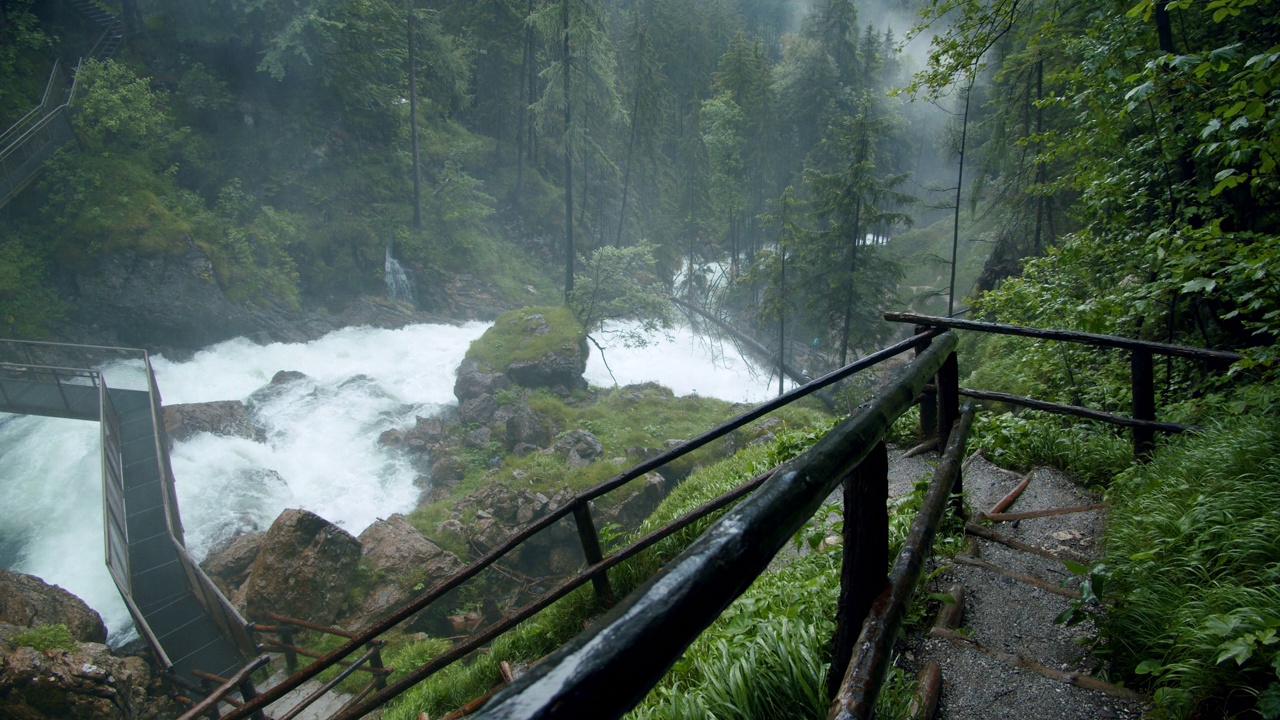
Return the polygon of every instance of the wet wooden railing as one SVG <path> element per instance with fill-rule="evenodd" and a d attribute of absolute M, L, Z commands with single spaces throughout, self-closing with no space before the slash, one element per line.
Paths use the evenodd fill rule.
<path fill-rule="evenodd" d="M 1242 359 L 1238 353 L 1074 331 L 1022 327 L 1005 324 L 921 315 L 914 313 L 885 313 L 887 321 L 913 324 L 918 329 L 943 328 L 1074 343 L 1126 351 L 1130 354 L 1132 406 L 1132 417 L 1127 417 L 1079 406 L 1058 404 L 1010 394 L 964 388 L 958 390 L 960 395 L 978 400 L 993 401 L 1131 428 L 1135 458 L 1147 457 L 1153 448 L 1155 432 L 1178 433 L 1191 429 L 1186 426 L 1157 420 L 1153 356 L 1158 355 L 1203 361 L 1223 368 Z"/>
<path fill-rule="evenodd" d="M 498 621 L 477 631 L 448 651 L 419 667 L 407 669 L 384 689 L 334 717 L 347 720 L 363 716 L 443 668 L 479 648 L 589 581 L 606 606 L 614 601 L 612 588 L 608 584 L 607 571 L 692 523 L 722 509 L 762 487 L 777 471 L 769 471 L 625 546 L 603 555 L 588 503 L 763 416 L 873 366 L 928 343 L 940 333 L 931 331 L 908 339 L 858 361 L 752 409 L 579 494 L 455 574 L 441 581 L 411 602 L 358 633 L 348 641 L 254 700 L 228 713 L 227 718 L 243 718 L 272 703 L 383 634 L 405 623 L 449 592 L 462 585 L 543 530 L 572 515 L 588 562 L 584 569 Z M 894 400 L 904 410 L 913 402 L 920 389 L 900 388 Z M 942 358 L 949 350 L 939 350 L 930 355 Z M 941 346 L 946 349 L 955 345 L 953 338 Z M 832 488 L 840 480 L 839 475 L 830 480 Z M 882 417 L 884 428 L 892 420 Z M 791 534 L 783 533 L 777 537 L 785 540 Z M 598 713 L 589 713 L 590 717 L 605 717 Z"/>

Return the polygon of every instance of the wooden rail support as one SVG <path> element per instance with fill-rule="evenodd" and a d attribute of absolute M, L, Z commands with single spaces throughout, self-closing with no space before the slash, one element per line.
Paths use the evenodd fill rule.
<path fill-rule="evenodd" d="M 953 476 L 959 473 L 963 459 L 964 447 L 974 415 L 968 408 L 951 434 L 949 443 L 928 490 L 921 509 L 913 521 L 907 537 L 890 573 L 890 583 L 875 600 L 857 641 L 858 653 L 852 658 L 846 671 L 828 717 L 832 720 L 866 720 L 872 716 L 879 691 L 891 657 L 891 650 L 920 577 L 942 515 L 945 511 Z"/>
<path fill-rule="evenodd" d="M 888 582 L 888 456 L 886 444 L 881 440 L 862 462 L 843 479 L 844 524 L 840 589 L 832 647 L 832 654 L 826 689 L 828 698 L 834 699 L 851 657 L 860 630 L 875 599 L 885 588 Z"/>
<path fill-rule="evenodd" d="M 922 439 L 930 437 L 938 437 L 936 433 L 938 422 L 936 381 L 927 386 L 921 394 L 920 411 L 921 435 Z M 916 336 L 932 331 L 932 327 L 925 325 L 916 325 L 914 329 Z M 927 349 L 930 343 L 926 341 L 915 349 L 916 358 Z M 946 443 L 939 443 L 938 448 L 944 448 Z"/>
<path fill-rule="evenodd" d="M 588 503 L 584 500 L 573 507 L 573 515 L 586 560 L 589 567 L 598 564 L 603 558 L 598 535 L 590 511 Z M 606 607 L 612 607 L 616 602 L 616 598 L 610 584 L 607 573 L 601 573 L 592 577 L 592 582 L 596 595 Z"/>
<path fill-rule="evenodd" d="M 1133 349 L 1131 353 L 1131 367 L 1133 418 L 1140 420 L 1154 421 L 1156 417 L 1153 364 L 1152 352 L 1145 349 Z M 1149 457 L 1154 447 L 1154 432 L 1151 428 L 1134 426 L 1132 430 L 1132 435 L 1135 459 L 1144 460 Z"/>

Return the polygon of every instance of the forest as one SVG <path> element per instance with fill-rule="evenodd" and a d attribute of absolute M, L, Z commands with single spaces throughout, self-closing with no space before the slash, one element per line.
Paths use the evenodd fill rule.
<path fill-rule="evenodd" d="M 77 317 L 76 280 L 112 255 L 175 256 L 195 247 L 210 259 L 212 282 L 232 301 L 336 312 L 360 296 L 384 294 L 384 266 L 393 255 L 412 269 L 420 290 L 462 273 L 480 278 L 509 306 L 566 302 L 580 310 L 599 296 L 601 274 L 621 267 L 632 280 L 587 325 L 615 317 L 663 318 L 659 295 L 713 303 L 762 338 L 809 337 L 838 364 L 883 345 L 894 330 L 880 316 L 905 306 L 1023 325 L 1076 330 L 1241 352 L 1244 358 L 1222 376 L 1172 361 L 1158 369 L 1158 398 L 1172 420 L 1211 429 L 1208 439 L 1168 443 L 1149 467 L 1115 454 L 1115 433 L 1026 413 L 983 420 L 981 445 L 1013 466 L 1050 461 L 1113 493 L 1153 487 L 1158 475 L 1236 468 L 1221 488 L 1245 492 L 1230 514 L 1261 546 L 1225 560 L 1238 535 L 1193 541 L 1163 525 L 1160 538 L 1137 526 L 1162 512 L 1135 500 L 1126 549 L 1107 556 L 1119 592 L 1157 566 L 1187 573 L 1149 606 L 1132 605 L 1104 630 L 1117 677 L 1153 688 L 1159 711 L 1174 717 L 1280 717 L 1279 552 L 1275 463 L 1256 452 L 1280 444 L 1274 417 L 1280 300 L 1280 4 L 1270 0 L 285 0 L 101 2 L 123 24 L 123 42 L 113 57 L 92 57 L 101 28 L 77 14 L 74 1 L 4 0 L 0 2 L 0 127 L 8 127 L 39 103 L 54 60 L 76 72 L 69 141 L 0 213 L 0 335 L 57 339 Z M 1038 350 L 1028 342 L 966 339 L 966 376 L 985 387 L 1111 410 L 1128 404 L 1124 364 L 1087 349 Z M 1188 583 L 1206 591 L 1194 608 L 1173 597 Z M 1166 501 L 1204 507 L 1203 494 Z M 966 273 L 958 255 L 979 257 Z"/>

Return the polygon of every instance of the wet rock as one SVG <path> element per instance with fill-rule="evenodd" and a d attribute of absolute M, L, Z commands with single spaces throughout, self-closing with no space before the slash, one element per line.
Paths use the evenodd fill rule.
<path fill-rule="evenodd" d="M 66 625 L 74 638 L 81 641 L 100 643 L 106 642 L 107 631 L 100 615 L 88 606 L 78 597 L 58 586 L 47 584 L 40 578 L 0 568 L 0 623 L 26 628 L 59 624 Z"/>
<path fill-rule="evenodd" d="M 505 442 L 508 449 L 519 454 L 527 454 L 527 449 L 524 453 L 517 452 L 517 447 L 528 446 L 535 449 L 544 447 L 551 441 L 551 434 L 549 424 L 542 416 L 526 407 L 523 412 L 513 415 L 506 420 Z"/>
<path fill-rule="evenodd" d="M 163 408 L 165 430 L 170 443 L 185 440 L 200 432 L 208 432 L 216 435 L 238 437 L 265 443 L 265 434 L 255 426 L 244 403 L 237 400 L 168 405 Z"/>
<path fill-rule="evenodd" d="M 361 554 L 361 544 L 346 531 L 306 510 L 291 509 L 283 512 L 271 526 L 252 565 L 245 589 L 245 609 L 249 619 L 264 620 L 273 612 L 325 624 L 332 623 L 348 613 L 348 591 L 352 578 L 356 577 Z"/>
<path fill-rule="evenodd" d="M 566 461 L 570 468 L 585 467 L 600 457 L 603 452 L 603 447 L 599 440 L 590 432 L 580 429 L 574 429 L 563 434 L 552 446 L 552 450 L 566 454 Z"/>
<path fill-rule="evenodd" d="M 458 368 L 454 389 L 454 393 L 460 402 L 483 395 L 492 395 L 498 391 L 510 386 L 511 382 L 504 374 L 490 371 L 482 367 L 475 358 L 467 358 Z"/>
<path fill-rule="evenodd" d="M 461 402 L 458 409 L 458 421 L 463 424 L 478 424 L 482 425 L 490 423 L 499 406 L 491 395 L 480 395 Z"/>
<path fill-rule="evenodd" d="M 612 523 L 620 526 L 625 530 L 634 530 L 653 512 L 668 493 L 668 483 L 662 475 L 656 472 L 650 472 L 623 488 L 614 492 L 623 497 L 615 504 L 597 511 L 597 524 L 601 526 Z"/>
<path fill-rule="evenodd" d="M 427 587 L 461 569 L 463 563 L 453 554 L 443 549 L 417 531 L 403 515 L 395 514 L 385 520 L 378 520 L 367 528 L 359 537 L 364 562 L 374 574 L 375 580 L 356 611 L 344 624 L 351 629 L 361 628 L 409 602 Z"/>
<path fill-rule="evenodd" d="M 76 276 L 77 302 L 69 319 L 80 326 L 109 328 L 116 343 L 132 347 L 165 347 L 198 348 L 230 338 L 250 330 L 245 312 L 226 298 L 218 284 L 211 260 L 189 237 L 178 254 L 146 254 L 130 249 L 117 249 L 102 256 L 96 268 Z"/>
<path fill-rule="evenodd" d="M 467 468 L 467 462 L 456 454 L 446 453 L 435 458 L 431 467 L 431 481 L 434 488 L 451 488 L 464 478 Z"/>
<path fill-rule="evenodd" d="M 0 717 L 22 720 L 41 720 L 57 718 L 74 718 L 86 720 L 130 720 L 157 715 L 157 701 L 147 696 L 151 675 L 146 662 L 136 657 L 115 657 L 106 645 L 98 643 L 78 643 L 74 649 L 52 648 L 45 650 L 17 645 L 16 638 L 21 629 L 0 624 Z M 159 704 L 167 707 L 169 703 L 159 699 Z"/>
<path fill-rule="evenodd" d="M 282 370 L 275 373 L 269 383 L 269 385 L 276 386 L 303 380 L 308 379 L 307 375 L 299 371 L 288 371 Z"/>
<path fill-rule="evenodd" d="M 444 423 L 439 417 L 424 418 L 418 415 L 415 422 L 415 427 L 404 434 L 404 443 L 411 452 L 436 452 L 448 438 Z"/>
<path fill-rule="evenodd" d="M 468 432 L 464 439 L 464 445 L 471 448 L 476 449 L 484 448 L 488 446 L 492 438 L 492 431 L 487 427 L 482 426 Z"/>
<path fill-rule="evenodd" d="M 402 432 L 395 428 L 384 431 L 380 434 L 378 440 L 379 445 L 386 447 L 390 447 L 395 448 L 404 445 L 404 436 Z"/>
<path fill-rule="evenodd" d="M 254 532 L 241 535 L 211 551 L 201 565 L 208 576 L 216 583 L 226 596 L 235 602 L 235 598 L 242 598 L 244 585 L 266 537 L 266 532 Z M 242 602 L 236 604 L 242 607 Z"/>

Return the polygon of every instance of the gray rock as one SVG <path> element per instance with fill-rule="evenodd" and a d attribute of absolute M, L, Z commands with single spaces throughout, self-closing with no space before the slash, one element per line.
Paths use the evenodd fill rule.
<path fill-rule="evenodd" d="M 574 429 L 563 434 L 552 446 L 552 450 L 566 454 L 566 461 L 569 466 L 575 468 L 584 467 L 599 458 L 603 452 L 603 447 L 599 440 L 590 432 L 580 429 Z"/>
<path fill-rule="evenodd" d="M 200 432 L 207 432 L 217 435 L 246 438 L 258 442 L 265 442 L 265 435 L 260 428 L 255 427 L 244 403 L 238 400 L 168 405 L 163 408 L 165 431 L 170 442 L 182 441 Z"/>
<path fill-rule="evenodd" d="M 507 448 L 513 451 L 522 446 L 529 446 L 536 449 L 547 446 L 551 439 L 549 424 L 540 414 L 526 408 L 524 412 L 513 415 L 506 420 L 506 434 L 505 439 Z M 527 454 L 527 452 L 517 454 Z"/>
<path fill-rule="evenodd" d="M 43 651 L 27 646 L 17 646 L 16 636 L 20 628 L 0 624 L 0 717 L 22 720 L 40 720 L 58 718 L 74 718 L 86 720 L 133 720 L 144 717 L 176 717 L 173 704 L 165 698 L 150 698 L 147 691 L 151 681 L 150 669 L 145 661 L 137 657 L 115 657 L 107 646 L 99 643 L 78 643 L 74 649 L 52 648 Z"/>
<path fill-rule="evenodd" d="M 347 614 L 349 600 L 348 589 L 357 572 L 361 554 L 361 544 L 346 531 L 313 513 L 303 510 L 291 509 L 283 512 L 271 526 L 252 565 L 245 589 L 245 610 L 249 619 L 266 620 L 270 611 L 320 623 L 331 623 Z"/>
<path fill-rule="evenodd" d="M 504 374 L 492 372 L 482 367 L 475 358 L 467 358 L 458 368 L 454 389 L 454 393 L 460 402 L 483 395 L 491 395 L 500 390 L 510 386 L 511 382 Z"/>
<path fill-rule="evenodd" d="M 487 447 L 492 438 L 492 431 L 487 427 L 483 426 L 468 432 L 464 439 L 464 444 L 468 447 L 477 449 Z"/>
<path fill-rule="evenodd" d="M 362 628 L 410 601 L 426 588 L 462 568 L 463 564 L 456 556 L 440 547 L 417 531 L 403 515 L 395 514 L 385 520 L 378 520 L 367 528 L 359 537 L 364 562 L 373 571 L 376 579 L 365 595 L 356 611 L 343 624 L 350 629 Z"/>
<path fill-rule="evenodd" d="M 201 565 L 205 572 L 219 587 L 229 599 L 239 596 L 266 537 L 266 532 L 254 532 L 237 536 L 225 544 L 211 551 Z"/>
<path fill-rule="evenodd" d="M 460 403 L 458 411 L 458 420 L 463 424 L 489 424 L 498 408 L 496 401 L 488 394 L 470 398 Z"/>
<path fill-rule="evenodd" d="M 59 586 L 46 584 L 41 578 L 0 568 L 0 623 L 26 628 L 62 624 L 67 626 L 73 637 L 80 641 L 106 643 L 107 631 L 100 615 L 76 596 Z"/>
<path fill-rule="evenodd" d="M 616 524 L 629 531 L 635 529 L 653 512 L 668 493 L 668 483 L 662 475 L 651 471 L 635 482 L 614 492 L 623 497 L 611 506 L 598 511 L 598 526 L 610 523 Z"/>

